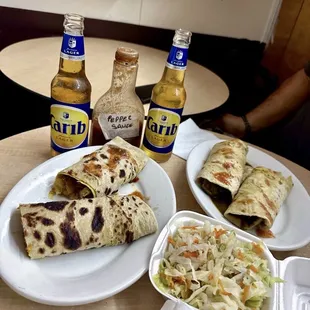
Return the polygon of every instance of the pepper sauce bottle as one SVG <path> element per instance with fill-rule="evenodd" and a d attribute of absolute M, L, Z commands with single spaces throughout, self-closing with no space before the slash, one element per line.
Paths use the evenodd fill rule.
<path fill-rule="evenodd" d="M 139 55 L 137 51 L 130 48 L 120 47 L 116 49 L 111 86 L 107 92 L 99 98 L 94 107 L 93 111 L 90 138 L 90 145 L 102 145 L 114 138 L 118 136 L 135 146 L 140 147 L 144 117 L 145 116 L 142 102 L 135 92 L 136 81 L 138 68 L 138 61 Z"/>

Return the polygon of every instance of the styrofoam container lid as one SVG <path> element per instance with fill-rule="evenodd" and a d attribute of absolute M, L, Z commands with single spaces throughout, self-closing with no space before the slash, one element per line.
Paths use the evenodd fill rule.
<path fill-rule="evenodd" d="M 310 259 L 292 256 L 282 261 L 276 260 L 265 244 L 263 242 L 264 253 L 268 263 L 271 274 L 275 277 L 279 277 L 285 281 L 285 283 L 278 283 L 274 284 L 271 290 L 271 296 L 265 300 L 262 310 L 310 310 Z M 154 275 L 158 272 L 160 262 L 164 255 L 168 242 L 167 240 L 169 235 L 173 235 L 179 226 L 187 225 L 194 222 L 201 226 L 205 221 L 209 221 L 213 225 L 219 225 L 228 230 L 234 230 L 238 239 L 247 242 L 252 242 L 261 243 L 261 239 L 233 226 L 220 221 L 198 213 L 190 211 L 179 211 L 171 218 L 158 237 L 153 249 L 149 266 L 149 278 L 155 289 L 166 298 L 177 302 L 177 299 L 171 295 L 163 292 L 157 287 L 153 279 Z M 192 307 L 188 305 L 191 309 L 197 309 Z"/>

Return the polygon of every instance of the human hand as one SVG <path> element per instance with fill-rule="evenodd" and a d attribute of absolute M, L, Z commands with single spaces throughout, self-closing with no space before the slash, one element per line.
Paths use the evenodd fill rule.
<path fill-rule="evenodd" d="M 245 125 L 241 117 L 232 115 L 233 114 L 224 114 L 214 122 L 217 127 L 218 127 L 226 133 L 230 134 L 238 138 L 240 138 L 244 137 L 245 133 Z"/>

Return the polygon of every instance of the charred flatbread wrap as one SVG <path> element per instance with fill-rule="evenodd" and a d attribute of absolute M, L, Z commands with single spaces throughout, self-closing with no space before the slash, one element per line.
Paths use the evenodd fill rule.
<path fill-rule="evenodd" d="M 231 201 L 237 192 L 242 181 L 245 169 L 247 152 L 248 152 L 248 147 L 246 143 L 238 139 L 229 140 L 220 142 L 214 145 L 207 158 L 201 170 L 198 175 L 197 179 L 202 188 L 207 194 L 213 198 Z"/>
<path fill-rule="evenodd" d="M 50 193 L 50 199 L 55 194 L 61 195 L 70 199 L 89 198 L 113 194 L 117 192 L 122 185 L 133 181 L 145 166 L 148 159 L 147 155 L 141 149 L 133 146 L 118 136 L 96 151 L 83 157 L 81 160 L 69 167 L 64 169 L 58 173 L 56 177 Z"/>
<path fill-rule="evenodd" d="M 55 201 L 42 203 L 22 204 L 19 207 L 25 242 L 28 255 L 31 259 L 36 259 L 84 250 L 106 246 L 114 246 L 126 243 L 130 243 L 142 237 L 156 232 L 158 228 L 157 220 L 152 210 L 147 203 L 138 197 L 133 195 L 126 196 L 106 196 L 90 199 L 84 199 L 65 201 Z"/>
<path fill-rule="evenodd" d="M 281 172 L 274 171 L 264 167 L 255 167 L 249 176 L 245 179 L 233 201 L 229 206 L 224 215 L 227 219 L 239 227 L 246 230 L 254 228 L 254 227 L 266 230 L 271 228 L 282 204 L 286 199 L 290 192 L 293 186 L 291 175 L 287 178 L 283 176 Z"/>

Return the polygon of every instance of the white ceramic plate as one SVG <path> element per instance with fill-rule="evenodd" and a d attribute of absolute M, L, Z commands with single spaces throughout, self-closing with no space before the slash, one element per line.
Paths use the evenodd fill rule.
<path fill-rule="evenodd" d="M 147 271 L 151 252 L 159 233 L 176 211 L 176 200 L 173 186 L 165 171 L 154 161 L 150 159 L 144 169 L 139 175 L 139 182 L 127 184 L 120 189 L 120 194 L 127 194 L 137 190 L 150 199 L 148 203 L 153 209 L 158 221 L 159 229 L 157 233 L 142 238 L 129 245 L 123 245 L 112 247 L 106 247 L 67 254 L 56 257 L 48 257 L 41 260 L 32 260 L 27 257 L 25 251 L 20 216 L 17 210 L 19 203 L 49 201 L 48 193 L 58 171 L 78 161 L 81 157 L 98 149 L 98 146 L 83 148 L 62 154 L 45 162 L 28 173 L 10 192 L 0 207 L 0 276 L 13 290 L 25 297 L 38 302 L 51 305 L 78 305 L 93 302 L 107 298 L 125 289 L 134 283 Z M 64 199 L 60 197 L 56 200 Z"/>
<path fill-rule="evenodd" d="M 277 160 L 265 153 L 253 147 L 249 146 L 249 150 L 246 161 L 254 167 L 260 165 L 278 171 L 282 172 L 285 177 L 292 176 L 294 185 L 288 197 L 281 207 L 279 212 L 271 229 L 276 238 L 261 238 L 265 243 L 269 249 L 279 251 L 287 251 L 296 249 L 304 246 L 310 242 L 310 198 L 306 190 L 301 183 L 292 172 Z M 212 147 L 217 143 L 224 140 L 209 140 L 197 145 L 191 152 L 188 158 L 186 169 L 187 179 L 192 192 L 197 201 L 206 213 L 211 216 L 224 222 L 231 224 L 218 209 L 207 194 L 199 186 L 196 181 L 197 176 Z M 255 235 L 255 231 L 248 231 L 252 234 Z"/>

